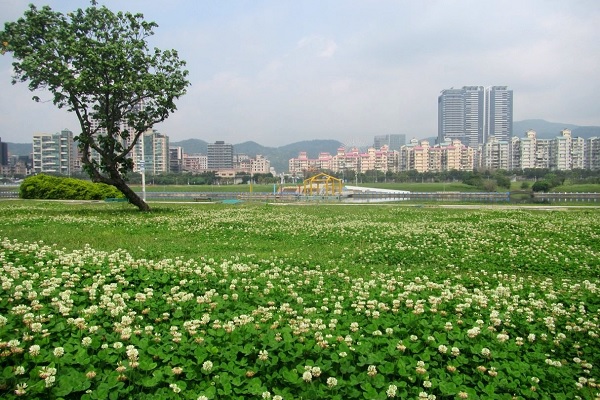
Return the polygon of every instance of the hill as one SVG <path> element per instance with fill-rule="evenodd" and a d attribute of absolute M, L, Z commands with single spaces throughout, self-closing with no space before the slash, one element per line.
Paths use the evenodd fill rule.
<path fill-rule="evenodd" d="M 289 163 L 289 159 L 296 157 L 303 151 L 307 152 L 308 158 L 317 158 L 320 152 L 327 152 L 333 155 L 337 154 L 337 150 L 342 144 L 341 142 L 334 140 L 313 140 L 309 141 L 302 141 L 283 146 L 275 149 L 270 153 L 263 154 L 270 160 L 272 168 L 273 166 L 277 173 L 288 171 Z"/>
<path fill-rule="evenodd" d="M 199 139 L 188 139 L 183 141 L 175 142 L 170 142 L 170 146 L 174 147 L 178 147 L 178 146 L 182 147 L 184 152 L 188 154 L 207 154 L 207 142 Z"/>
<path fill-rule="evenodd" d="M 555 138 L 560 135 L 561 130 L 566 129 L 571 129 L 573 137 L 581 137 L 585 139 L 595 136 L 600 136 L 600 127 L 594 126 L 579 126 L 571 124 L 549 122 L 541 119 L 531 119 L 529 120 L 517 121 L 513 122 L 513 134 L 518 137 L 523 137 L 526 131 L 530 129 L 535 130 L 538 138 L 547 139 Z"/>
<path fill-rule="evenodd" d="M 32 143 L 11 143 L 7 142 L 7 147 L 9 155 L 29 156 L 32 152 Z"/>
<path fill-rule="evenodd" d="M 298 142 L 276 148 L 263 146 L 253 141 L 249 141 L 238 144 L 234 144 L 234 152 L 240 154 L 246 154 L 253 157 L 259 154 L 264 156 L 271 162 L 271 166 L 279 173 L 287 171 L 289 159 L 296 157 L 302 151 L 307 152 L 308 156 L 312 158 L 316 158 L 320 152 L 327 152 L 335 154 L 342 143 L 335 140 L 312 140 Z M 207 143 L 199 139 L 189 139 L 184 141 L 170 143 L 171 146 L 181 146 L 187 154 L 198 153 L 207 154 Z"/>

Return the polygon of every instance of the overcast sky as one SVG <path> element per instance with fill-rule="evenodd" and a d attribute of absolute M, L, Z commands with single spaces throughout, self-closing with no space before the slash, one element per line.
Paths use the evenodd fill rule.
<path fill-rule="evenodd" d="M 178 109 L 168 120 L 155 127 L 174 141 L 196 138 L 210 142 L 221 140 L 234 144 L 252 140 L 267 146 L 279 146 L 302 140 L 335 139 L 347 144 L 371 144 L 374 135 L 399 133 L 418 138 L 437 136 L 437 98 L 441 90 L 468 85 L 506 85 L 514 91 L 514 120 L 537 119 L 580 125 L 600 125 L 600 0 L 416 0 L 412 1 L 394 0 L 314 0 L 215 0 L 211 1 L 181 0 L 98 0 L 111 9 L 138 12 L 159 24 L 151 44 L 162 49 L 175 48 L 187 63 L 191 85 L 186 95 L 178 101 Z M 67 127 L 78 134 L 79 129 L 75 117 L 64 111 L 55 110 L 52 103 L 34 103 L 25 83 L 11 85 L 11 56 L 0 56 L 0 139 L 8 142 L 29 143 L 34 133 L 53 133 Z M 46 5 L 64 13 L 91 4 L 83 0 L 0 0 L 0 28 L 21 16 L 29 4 Z"/>

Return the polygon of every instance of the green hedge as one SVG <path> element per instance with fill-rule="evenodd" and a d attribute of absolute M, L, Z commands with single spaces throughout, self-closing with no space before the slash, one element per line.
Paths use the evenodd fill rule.
<path fill-rule="evenodd" d="M 87 181 L 78 179 L 53 176 L 42 174 L 28 177 L 21 183 L 19 194 L 22 199 L 58 199 L 81 200 L 101 200 L 107 198 L 124 198 L 123 194 L 114 187 L 101 183 L 94 183 Z"/>

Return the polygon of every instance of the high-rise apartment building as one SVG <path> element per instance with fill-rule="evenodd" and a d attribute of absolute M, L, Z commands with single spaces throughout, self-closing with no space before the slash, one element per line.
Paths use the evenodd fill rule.
<path fill-rule="evenodd" d="M 484 112 L 484 88 L 481 86 L 466 86 L 461 89 L 449 89 L 443 90 L 438 98 L 438 134 L 437 143 L 443 143 L 446 139 L 450 140 L 457 139 L 467 146 L 476 147 L 483 142 Z"/>
<path fill-rule="evenodd" d="M 413 138 L 409 144 L 402 146 L 399 158 L 399 171 L 409 171 L 413 170 L 421 173 L 426 172 L 438 172 L 455 170 L 460 171 L 472 171 L 474 164 L 475 149 L 461 143 L 459 139 L 446 140 L 442 143 L 431 146 L 427 140 L 419 141 Z"/>
<path fill-rule="evenodd" d="M 169 172 L 170 163 L 169 160 L 169 136 L 160 133 L 156 130 L 148 130 L 142 134 L 129 154 L 134 163 L 134 172 L 142 172 L 142 168 L 145 173 L 152 175 Z"/>
<path fill-rule="evenodd" d="M 509 141 L 513 134 L 513 91 L 508 89 L 507 86 L 492 86 L 485 89 L 485 107 L 484 136 L 483 141 L 486 142 L 489 137 L 494 136 L 497 140 L 504 141 Z"/>
<path fill-rule="evenodd" d="M 53 134 L 37 134 L 33 136 L 33 173 L 53 173 L 65 175 L 69 175 L 74 172 L 74 163 L 77 153 L 73 137 L 73 132 L 64 128 L 61 132 Z"/>
<path fill-rule="evenodd" d="M 3 142 L 2 141 L 0 137 L 0 165 L 8 165 L 8 147 L 7 143 Z"/>
<path fill-rule="evenodd" d="M 183 149 L 180 145 L 176 147 L 169 147 L 169 168 L 170 172 L 174 173 L 178 173 L 182 172 L 183 166 Z"/>
<path fill-rule="evenodd" d="M 261 155 L 256 155 L 256 157 L 250 160 L 251 166 L 251 170 L 252 174 L 266 174 L 270 172 L 270 161 L 263 156 Z"/>
<path fill-rule="evenodd" d="M 187 154 L 183 153 L 182 168 L 183 172 L 188 172 L 197 173 L 204 172 L 208 170 L 208 161 L 206 155 L 196 154 Z"/>
<path fill-rule="evenodd" d="M 388 146 L 385 145 L 378 149 L 372 147 L 368 148 L 366 152 L 361 152 L 358 148 L 354 147 L 347 150 L 343 147 L 338 148 L 336 155 L 332 156 L 329 152 L 320 152 L 318 158 L 309 158 L 306 152 L 300 152 L 297 158 L 289 159 L 288 165 L 290 174 L 299 174 L 308 171 L 330 171 L 334 173 L 341 173 L 343 178 L 346 171 L 353 171 L 356 173 L 367 173 L 368 171 L 393 172 L 397 172 L 399 152 L 390 150 Z"/>
<path fill-rule="evenodd" d="M 481 158 L 480 164 L 483 168 L 497 170 L 495 169 L 509 170 L 510 151 L 511 145 L 508 141 L 499 139 L 494 136 L 490 136 L 486 142 L 482 145 L 479 153 Z"/>
<path fill-rule="evenodd" d="M 494 86 L 487 88 L 480 86 L 465 86 L 460 89 L 443 89 L 438 99 L 438 134 L 437 143 L 442 143 L 447 139 L 457 139 L 469 147 L 477 148 L 485 143 L 488 137 L 493 136 L 498 140 L 507 141 L 512 137 L 513 115 L 513 92 L 505 86 Z"/>
<path fill-rule="evenodd" d="M 563 129 L 560 136 L 552 139 L 550 149 L 550 168 L 556 170 L 562 170 L 583 169 L 584 165 L 584 152 L 585 140 L 579 137 L 573 138 L 570 129 Z"/>
<path fill-rule="evenodd" d="M 509 165 L 509 169 L 528 169 L 537 168 L 537 143 L 536 132 L 533 130 L 528 130 L 523 138 L 519 138 L 515 136 L 511 138 L 511 155 Z"/>
<path fill-rule="evenodd" d="M 227 144 L 223 141 L 217 141 L 213 144 L 207 144 L 208 169 L 213 171 L 225 169 L 233 169 L 233 145 Z"/>
<path fill-rule="evenodd" d="M 600 137 L 592 137 L 587 139 L 585 143 L 584 154 L 584 168 L 596 171 L 600 170 Z"/>
<path fill-rule="evenodd" d="M 447 139 L 451 140 L 456 139 L 466 143 L 465 136 L 465 122 L 464 91 L 461 89 L 452 89 L 444 89 L 438 98 L 438 133 L 437 142 L 440 143 Z"/>

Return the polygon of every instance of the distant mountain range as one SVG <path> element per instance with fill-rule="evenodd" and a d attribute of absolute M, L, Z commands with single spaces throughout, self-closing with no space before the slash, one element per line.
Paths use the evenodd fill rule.
<path fill-rule="evenodd" d="M 571 129 L 573 137 L 580 137 L 586 139 L 591 137 L 600 136 L 600 127 L 596 126 L 579 126 L 571 124 L 549 122 L 541 119 L 531 119 L 529 120 L 517 121 L 513 122 L 513 134 L 518 137 L 524 137 L 527 130 L 531 129 L 536 131 L 538 138 L 547 139 L 556 137 L 560 135 L 561 130 L 566 129 Z"/>
<path fill-rule="evenodd" d="M 279 147 L 266 147 L 252 141 L 234 144 L 234 153 L 245 154 L 253 157 L 259 154 L 266 157 L 277 172 L 287 171 L 289 159 L 297 157 L 300 151 L 305 151 L 312 158 L 316 158 L 320 152 L 327 152 L 335 154 L 342 143 L 335 140 L 311 140 L 297 142 Z M 528 129 L 536 130 L 538 138 L 548 139 L 559 136 L 561 130 L 570 129 L 574 137 L 588 138 L 600 135 L 600 126 L 579 126 L 571 124 L 550 122 L 539 119 L 526 120 L 513 122 L 513 131 L 515 136 L 523 137 Z M 187 154 L 199 153 L 207 154 L 207 142 L 200 139 L 189 139 L 177 142 L 171 142 L 170 146 L 181 146 Z M 32 143 L 8 143 L 8 153 L 15 155 L 29 155 L 32 150 Z M 435 138 L 426 138 L 430 140 L 435 140 Z M 407 137 L 407 142 L 412 138 Z"/>

